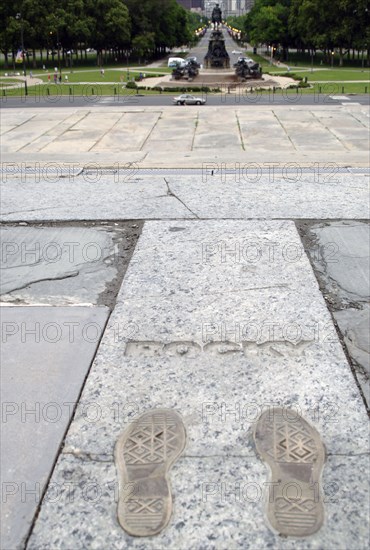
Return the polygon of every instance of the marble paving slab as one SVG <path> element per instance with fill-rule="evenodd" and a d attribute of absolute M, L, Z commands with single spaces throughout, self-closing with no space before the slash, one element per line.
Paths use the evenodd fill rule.
<path fill-rule="evenodd" d="M 72 418 L 73 412 L 109 314 L 108 307 L 13 307 L 1 306 L 0 310 L 1 326 L 1 391 L 2 411 L 1 434 L 1 483 L 2 487 L 1 522 L 1 548 L 16 550 L 24 547 L 24 543 L 45 487 L 59 453 L 64 434 Z"/>
<path fill-rule="evenodd" d="M 237 175 L 223 175 L 221 163 L 203 162 L 203 175 L 155 176 L 136 174 L 134 165 L 130 174 L 106 175 L 98 173 L 58 179 L 36 178 L 29 175 L 30 185 L 9 174 L 1 184 L 2 205 L 1 221 L 106 220 L 200 218 L 204 219 L 217 218 L 243 219 L 264 218 L 328 219 L 332 218 L 365 219 L 369 217 L 368 176 L 337 173 L 335 169 L 327 174 L 301 173 L 299 164 L 293 163 L 293 173 L 281 172 L 262 173 L 263 165 L 238 163 Z M 215 176 L 210 176 L 211 168 L 215 168 Z M 257 171 L 249 169 L 257 167 Z"/>

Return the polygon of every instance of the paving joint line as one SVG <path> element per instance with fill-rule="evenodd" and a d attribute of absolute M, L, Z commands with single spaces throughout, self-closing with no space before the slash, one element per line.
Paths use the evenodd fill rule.
<path fill-rule="evenodd" d="M 242 132 L 239 118 L 238 113 L 238 112 L 236 109 L 235 114 L 237 122 L 238 130 L 241 143 L 241 148 L 242 146 L 243 151 L 245 151 L 245 146 Z"/>
<path fill-rule="evenodd" d="M 195 126 L 192 139 L 191 146 L 191 151 L 195 150 L 194 149 L 194 143 L 197 130 L 197 129 L 199 125 L 199 111 L 198 109 L 195 121 Z"/>
<path fill-rule="evenodd" d="M 67 132 L 71 130 L 78 124 L 88 116 L 89 112 L 85 112 L 81 111 L 81 118 L 73 124 L 70 126 L 63 132 L 60 135 L 55 137 L 56 138 L 49 143 L 52 143 L 57 139 L 61 137 Z M 42 151 L 43 149 L 39 150 Z"/>
<path fill-rule="evenodd" d="M 348 151 L 351 151 L 351 148 L 346 145 L 345 144 L 333 131 L 318 118 L 315 114 L 316 113 L 311 112 L 314 117 L 320 125 L 332 135 L 338 143 Z"/>
<path fill-rule="evenodd" d="M 115 126 L 120 122 L 123 117 L 124 117 L 125 113 L 121 113 L 117 120 L 113 123 L 113 125 L 104 132 L 100 137 L 88 150 L 88 152 L 89 152 L 100 143 L 107 134 L 112 131 Z"/>
<path fill-rule="evenodd" d="M 279 125 L 280 125 L 288 139 L 292 146 L 295 151 L 299 151 L 295 145 L 289 134 L 286 129 L 282 122 L 277 115 L 274 109 L 272 109 L 272 112 L 274 116 L 277 120 Z"/>
<path fill-rule="evenodd" d="M 149 132 L 142 143 L 139 150 L 142 152 L 143 148 L 146 144 L 153 132 L 155 128 L 156 128 L 159 121 L 160 119 L 161 121 L 162 111 L 160 111 L 156 121 L 154 123 L 151 128 Z"/>

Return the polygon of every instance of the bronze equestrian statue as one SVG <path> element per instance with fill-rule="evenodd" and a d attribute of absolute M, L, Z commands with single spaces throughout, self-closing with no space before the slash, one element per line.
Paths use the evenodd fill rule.
<path fill-rule="evenodd" d="M 222 21 L 222 12 L 220 8 L 218 2 L 213 9 L 211 17 L 212 22 L 213 26 L 214 29 L 218 29 L 219 25 L 221 25 Z"/>

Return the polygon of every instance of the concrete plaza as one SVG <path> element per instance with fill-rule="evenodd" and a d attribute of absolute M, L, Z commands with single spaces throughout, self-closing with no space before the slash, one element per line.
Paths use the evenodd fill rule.
<path fill-rule="evenodd" d="M 369 115 L 367 107 L 347 99 L 340 105 L 231 106 L 179 107 L 109 106 L 102 100 L 86 107 L 6 109 L 2 112 L 2 182 L 1 187 L 2 285 L 1 289 L 2 359 L 2 434 L 3 548 L 37 550 L 122 548 L 181 549 L 367 549 L 369 544 L 369 442 L 368 437 L 369 375 L 368 307 L 369 291 Z M 326 447 L 327 459 L 323 474 L 325 518 L 322 530 L 307 538 L 283 538 L 266 525 L 264 500 L 269 473 L 255 452 L 251 431 L 260 413 L 274 405 L 296 410 L 318 429 Z M 113 458 L 114 441 L 130 421 L 149 408 L 175 408 L 184 418 L 188 444 L 170 474 L 174 507 L 170 524 L 159 536 L 142 539 L 128 536 L 116 520 L 118 481 Z"/>

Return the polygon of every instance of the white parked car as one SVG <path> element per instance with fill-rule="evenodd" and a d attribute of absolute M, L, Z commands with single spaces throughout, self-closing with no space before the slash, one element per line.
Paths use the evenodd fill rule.
<path fill-rule="evenodd" d="M 238 50 L 234 50 L 233 49 L 232 54 L 239 55 L 243 54 L 242 53 L 242 52 Z"/>
<path fill-rule="evenodd" d="M 174 97 L 173 99 L 173 103 L 179 105 L 199 105 L 207 103 L 205 98 L 197 97 L 187 94 L 182 94 L 182 95 Z"/>
<path fill-rule="evenodd" d="M 242 56 L 238 58 L 238 62 L 243 60 L 247 63 L 255 63 L 255 61 L 253 59 Z"/>

